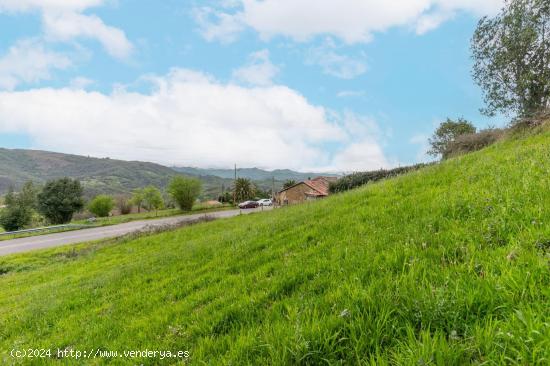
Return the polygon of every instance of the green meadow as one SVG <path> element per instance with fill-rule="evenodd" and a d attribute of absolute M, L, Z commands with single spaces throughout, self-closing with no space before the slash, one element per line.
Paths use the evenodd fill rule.
<path fill-rule="evenodd" d="M 60 232 L 71 231 L 91 227 L 115 225 L 140 220 L 151 220 L 175 216 L 179 216 L 202 213 L 208 213 L 229 210 L 234 208 L 234 206 L 227 204 L 216 206 L 211 206 L 201 203 L 195 205 L 191 211 L 184 211 L 175 208 L 171 209 L 164 209 L 156 211 L 144 211 L 140 213 L 134 213 L 123 215 L 119 215 L 101 218 L 101 217 L 96 218 L 91 223 L 88 219 L 73 220 L 70 224 L 77 225 L 83 225 L 80 227 L 73 227 L 57 229 L 54 229 L 46 231 L 12 234 L 7 234 L 0 237 L 0 241 L 26 237 L 42 235 Z M 5 232 L 0 227 L 0 233 Z"/>
<path fill-rule="evenodd" d="M 104 241 L 0 258 L 0 364 L 115 364 L 272 365 L 502 365 L 550 365 L 550 131 L 534 135 L 509 138 L 486 149 L 392 179 L 373 184 L 314 203 L 204 223 L 162 233 Z M 72 359 L 10 358 L 10 350 L 26 348 L 80 350 L 154 350 L 189 351 L 189 359 L 135 358 Z"/>

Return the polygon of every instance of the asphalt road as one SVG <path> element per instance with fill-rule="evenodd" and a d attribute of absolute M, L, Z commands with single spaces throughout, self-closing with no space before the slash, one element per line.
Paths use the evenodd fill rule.
<path fill-rule="evenodd" d="M 142 230 L 146 227 L 150 227 L 168 225 L 174 225 L 179 223 L 192 221 L 207 216 L 213 218 L 224 218 L 236 216 L 240 214 L 245 214 L 263 211 L 259 207 L 258 209 L 234 210 L 229 210 L 197 214 L 176 216 L 165 218 L 136 221 L 109 226 L 100 227 L 48 234 L 27 237 L 8 240 L 0 241 L 0 256 L 17 253 L 69 244 L 73 244 L 102 239 L 118 237 L 133 232 Z M 264 210 L 269 210 L 273 208 L 265 206 Z"/>

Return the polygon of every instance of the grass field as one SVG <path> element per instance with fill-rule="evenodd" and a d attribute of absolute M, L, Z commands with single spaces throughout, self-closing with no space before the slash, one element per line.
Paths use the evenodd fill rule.
<path fill-rule="evenodd" d="M 482 151 L 314 203 L 206 223 L 155 235 L 101 242 L 0 258 L 0 360 L 8 364 L 15 362 L 9 355 L 10 349 L 37 348 L 84 350 L 187 350 L 190 354 L 187 364 L 232 365 L 319 365 L 323 364 L 420 365 L 510 364 L 527 365 L 549 365 L 550 357 L 550 132 L 501 142 Z M 90 364 L 175 364 L 175 359 L 123 358 L 85 360 Z M 22 363 L 44 364 L 44 360 L 23 359 Z M 80 364 L 83 360 L 65 359 L 64 363 Z"/>
<path fill-rule="evenodd" d="M 78 220 L 73 220 L 70 224 L 79 225 L 87 225 L 85 226 L 72 228 L 58 229 L 54 229 L 46 231 L 34 232 L 0 236 L 0 241 L 32 236 L 42 235 L 61 232 L 77 230 L 90 227 L 105 226 L 114 225 L 134 221 L 155 219 L 181 215 L 213 212 L 218 211 L 222 211 L 234 208 L 234 206 L 227 204 L 216 206 L 210 206 L 199 204 L 193 207 L 192 211 L 187 212 L 176 209 L 166 209 L 155 211 L 137 213 L 100 218 L 96 218 L 94 222 L 90 222 L 86 219 Z M 0 233 L 4 231 L 1 229 Z"/>

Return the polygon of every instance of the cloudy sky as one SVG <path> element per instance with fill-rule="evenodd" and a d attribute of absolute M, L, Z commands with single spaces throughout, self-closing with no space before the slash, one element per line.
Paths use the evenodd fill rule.
<path fill-rule="evenodd" d="M 0 147 L 40 149 L 102 157 L 151 161 L 164 164 L 206 167 L 228 167 L 233 166 L 338 171 L 368 170 L 425 161 L 426 140 L 438 122 L 448 117 L 466 117 L 480 127 L 502 124 L 503 120 L 485 118 L 477 112 L 482 105 L 481 93 L 470 77 L 469 40 L 480 16 L 496 14 L 503 0 L 227 0 L 195 1 L 63 0 L 0 0 Z"/>

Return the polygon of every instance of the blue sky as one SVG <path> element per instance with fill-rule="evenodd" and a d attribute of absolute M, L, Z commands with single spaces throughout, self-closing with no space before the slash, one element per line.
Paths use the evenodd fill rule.
<path fill-rule="evenodd" d="M 472 82 L 469 41 L 479 17 L 497 12 L 502 1 L 442 0 L 377 1 L 345 0 L 340 2 L 303 0 L 234 0 L 204 1 L 0 0 L 0 147 L 33 148 L 95 156 L 153 161 L 168 165 L 186 165 L 206 167 L 230 167 L 234 161 L 242 166 L 343 171 L 376 169 L 426 160 L 426 139 L 444 118 L 466 117 L 479 127 L 504 124 L 503 118 L 489 119 L 478 113 L 483 101 L 480 89 Z"/>

